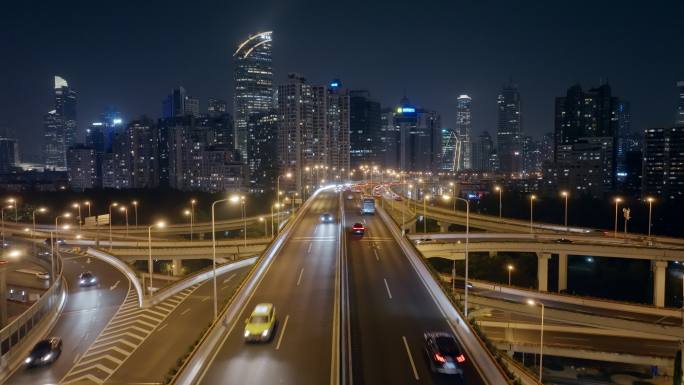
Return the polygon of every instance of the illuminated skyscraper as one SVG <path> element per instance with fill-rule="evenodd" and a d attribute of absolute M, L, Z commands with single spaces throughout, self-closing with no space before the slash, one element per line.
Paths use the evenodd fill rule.
<path fill-rule="evenodd" d="M 498 111 L 497 140 L 497 151 L 499 162 L 499 171 L 505 174 L 517 173 L 522 170 L 522 145 L 520 99 L 520 95 L 516 84 L 511 83 L 503 87 L 503 88 L 497 99 Z"/>
<path fill-rule="evenodd" d="M 247 177 L 249 188 L 262 189 L 266 186 L 256 186 L 258 172 L 257 167 L 258 163 L 249 152 L 250 148 L 255 148 L 251 142 L 265 136 L 257 131 L 270 128 L 267 123 L 263 128 L 250 125 L 250 117 L 258 114 L 257 122 L 274 108 L 273 74 L 272 65 L 272 32 L 268 31 L 252 35 L 239 44 L 233 56 L 235 61 L 234 84 L 235 88 L 234 95 L 234 144 L 247 168 Z"/>
<path fill-rule="evenodd" d="M 66 159 L 67 149 L 71 146 L 75 144 L 75 138 L 77 129 L 76 112 L 76 91 L 70 88 L 66 80 L 58 76 L 54 76 L 54 92 L 55 102 L 54 109 L 44 116 L 44 158 L 46 166 L 64 168 L 66 167 Z"/>
<path fill-rule="evenodd" d="M 457 152 L 458 158 L 457 170 L 467 170 L 472 168 L 471 139 L 471 109 L 472 99 L 467 95 L 460 95 L 457 100 L 456 130 L 460 144 L 460 151 Z"/>

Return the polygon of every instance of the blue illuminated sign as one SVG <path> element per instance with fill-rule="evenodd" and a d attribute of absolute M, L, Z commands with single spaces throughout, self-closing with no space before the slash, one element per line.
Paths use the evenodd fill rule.
<path fill-rule="evenodd" d="M 401 110 L 402 113 L 415 113 L 416 111 L 416 109 L 412 107 L 402 107 Z"/>

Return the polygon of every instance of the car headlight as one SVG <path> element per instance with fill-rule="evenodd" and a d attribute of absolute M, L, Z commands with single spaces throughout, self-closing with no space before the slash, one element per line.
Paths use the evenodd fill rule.
<path fill-rule="evenodd" d="M 32 358 L 31 357 L 27 357 L 25 360 L 25 363 L 28 364 L 32 362 Z"/>
<path fill-rule="evenodd" d="M 244 333 L 244 337 L 248 337 L 250 336 L 250 332 L 246 330 Z"/>
<path fill-rule="evenodd" d="M 96 278 L 92 278 L 91 280 L 90 278 L 90 283 L 95 283 L 96 282 Z"/>
<path fill-rule="evenodd" d="M 50 353 L 49 353 L 41 358 L 41 361 L 45 362 L 48 361 L 52 358 L 53 354 L 51 351 Z"/>
<path fill-rule="evenodd" d="M 261 335 L 263 337 L 267 337 L 270 331 L 268 329 L 264 331 L 263 331 Z"/>
<path fill-rule="evenodd" d="M 80 279 L 79 282 L 80 284 L 84 284 L 85 282 L 85 280 L 84 279 Z"/>

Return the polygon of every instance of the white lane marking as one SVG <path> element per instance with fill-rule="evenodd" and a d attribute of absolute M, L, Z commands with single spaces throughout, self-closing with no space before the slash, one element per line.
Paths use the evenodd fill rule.
<path fill-rule="evenodd" d="M 379 257 L 377 251 L 378 250 L 373 249 L 374 254 L 376 258 L 376 260 L 380 261 L 379 260 Z"/>
<path fill-rule="evenodd" d="M 310 242 L 309 244 L 307 253 L 310 253 L 311 251 L 312 246 L 313 242 Z"/>
<path fill-rule="evenodd" d="M 109 290 L 111 291 L 115 289 L 116 289 L 120 282 L 120 280 L 118 280 L 113 284 L 115 285 L 110 286 Z"/>
<path fill-rule="evenodd" d="M 236 273 L 233 274 L 227 278 L 223 280 L 223 282 L 224 284 L 228 282 L 233 279 L 236 275 Z"/>
<path fill-rule="evenodd" d="M 415 380 L 419 380 L 419 378 L 417 370 L 409 347 L 405 336 L 402 336 L 403 342 L 410 362 Z"/>
<path fill-rule="evenodd" d="M 75 357 L 74 358 L 73 362 L 74 364 L 79 360 L 81 353 L 77 353 Z"/>
<path fill-rule="evenodd" d="M 287 324 L 289 319 L 289 315 L 286 315 L 282 330 L 278 339 L 277 344 L 275 349 L 278 350 L 279 350 L 282 340 L 286 330 Z"/>
<path fill-rule="evenodd" d="M 299 286 L 301 282 L 302 277 L 304 269 L 305 268 L 302 268 L 299 275 L 296 286 Z"/>
<path fill-rule="evenodd" d="M 200 301 L 203 302 L 204 302 L 210 299 L 210 298 L 211 297 L 207 296 L 205 297 Z"/>
<path fill-rule="evenodd" d="M 165 323 L 165 324 L 158 328 L 157 331 L 161 331 L 163 329 L 167 326 L 168 326 L 168 323 Z"/>
<path fill-rule="evenodd" d="M 389 299 L 392 299 L 392 295 L 389 288 L 387 280 L 383 278 L 384 282 L 388 295 Z"/>
<path fill-rule="evenodd" d="M 89 264 L 91 263 L 91 260 L 89 256 L 86 260 L 86 263 Z"/>
<path fill-rule="evenodd" d="M 191 309 L 192 308 L 189 308 L 185 310 L 180 314 L 183 315 L 184 315 L 188 313 Z"/>

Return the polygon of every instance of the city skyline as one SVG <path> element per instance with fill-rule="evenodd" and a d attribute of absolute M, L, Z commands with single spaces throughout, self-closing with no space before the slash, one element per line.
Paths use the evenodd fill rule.
<path fill-rule="evenodd" d="M 513 7 L 459 4 L 452 6 L 429 5 L 429 9 L 457 15 L 463 34 L 455 36 L 453 31 L 440 31 L 432 41 L 418 26 L 429 22 L 421 18 L 403 31 L 391 20 L 405 12 L 381 3 L 368 8 L 357 16 L 364 29 L 344 32 L 322 29 L 320 36 L 312 37 L 287 17 L 304 7 L 313 15 L 325 15 L 328 8 L 321 5 L 300 3 L 285 7 L 272 4 L 249 5 L 239 14 L 250 16 L 221 30 L 210 22 L 237 9 L 230 5 L 214 10 L 207 27 L 195 27 L 208 38 L 196 43 L 191 52 L 185 42 L 169 50 L 158 38 L 160 33 L 142 22 L 143 16 L 163 12 L 149 5 L 132 8 L 140 14 L 132 17 L 125 11 L 114 20 L 107 16 L 93 16 L 96 10 L 86 7 L 77 10 L 78 22 L 56 26 L 50 22 L 32 32 L 25 28 L 50 16 L 60 16 L 65 13 L 52 4 L 32 15 L 28 23 L 26 9 L 16 4 L 8 13 L 14 17 L 6 22 L 17 36 L 6 43 L 22 66 L 18 67 L 14 61 L 2 64 L 3 73 L 14 73 L 0 104 L 7 108 L 0 118 L 0 126 L 18 138 L 23 153 L 35 159 L 40 148 L 26 139 L 40 132 L 41 118 L 50 105 L 48 87 L 53 75 L 62 75 L 79 93 L 79 137 L 105 106 L 116 105 L 128 120 L 137 119 L 142 113 L 156 119 L 160 101 L 171 88 L 182 85 L 204 105 L 209 97 L 232 101 L 233 73 L 231 56 L 237 43 L 249 34 L 274 29 L 274 81 L 281 84 L 289 72 L 296 71 L 321 84 L 338 77 L 351 89 L 367 89 L 386 107 L 396 106 L 404 92 L 418 106 L 439 111 L 447 128 L 455 125 L 457 96 L 465 92 L 473 98 L 473 135 L 496 131 L 496 95 L 510 77 L 519 85 L 522 100 L 523 132 L 537 136 L 553 130 L 553 98 L 575 82 L 591 87 L 606 78 L 616 92 L 632 102 L 634 130 L 669 123 L 677 94 L 676 84 L 684 75 L 676 65 L 678 54 L 674 16 L 680 4 L 672 2 L 647 8 L 619 8 L 606 4 L 593 5 L 596 14 L 615 14 L 597 26 L 595 19 L 579 14 L 580 8 L 541 9 L 534 5 Z M 415 43 L 431 51 L 442 47 L 443 59 L 434 61 L 396 60 L 402 49 Z M 563 28 L 575 28 L 577 24 L 587 28 L 583 49 L 556 46 L 569 39 Z M 659 26 L 641 36 L 628 29 L 627 25 L 653 14 L 664 20 Z M 63 38 L 57 47 L 49 46 L 42 50 L 30 49 L 41 40 L 40 34 L 49 26 L 53 35 Z M 87 45 L 77 39 L 78 31 L 92 22 L 89 18 L 100 21 L 102 28 L 87 40 L 95 44 Z M 125 41 L 128 33 L 117 28 L 122 22 L 138 33 L 148 34 L 144 44 Z M 507 11 L 522 17 L 520 26 L 537 12 L 542 16 L 531 26 L 520 27 L 503 16 Z M 575 62 L 571 55 L 590 55 L 601 49 L 603 60 Z M 351 5 L 336 10 L 334 24 L 351 15 L 355 8 Z M 470 59 L 465 60 L 450 53 L 452 45 L 460 44 Z M 380 51 L 376 43 L 359 38 L 369 34 L 386 43 Z M 461 19 L 475 16 L 484 17 L 482 27 Z M 667 53 L 671 60 L 655 62 L 646 59 Z M 530 35 L 550 35 L 542 40 L 522 41 Z M 611 33 L 600 38 L 591 38 L 593 33 L 606 30 Z M 547 50 L 524 56 L 542 44 Z M 113 64 L 114 71 L 103 71 L 105 62 Z M 85 62 L 71 59 L 91 53 Z M 656 47 L 647 44 L 652 38 L 660 41 Z M 500 30 L 511 30 L 510 36 L 501 36 Z M 383 15 L 384 8 L 391 9 L 388 15 Z M 179 38 L 173 31 L 168 38 Z M 254 11 L 266 7 L 267 13 Z M 519 50 L 513 54 L 511 44 Z M 488 63 L 498 62 L 495 69 Z M 122 11 L 130 10 L 124 3 Z M 136 57 L 144 60 L 127 60 Z"/>

